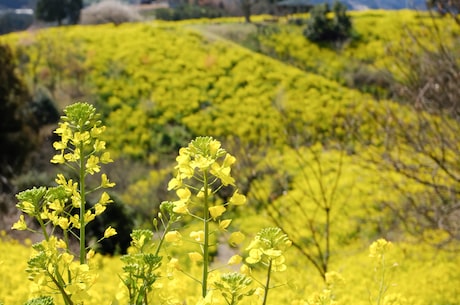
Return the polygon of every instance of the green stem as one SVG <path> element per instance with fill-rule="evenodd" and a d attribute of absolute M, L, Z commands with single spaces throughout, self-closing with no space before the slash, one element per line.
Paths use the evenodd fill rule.
<path fill-rule="evenodd" d="M 269 287 L 270 283 L 271 273 L 272 263 L 272 259 L 270 259 L 267 273 L 267 277 L 265 286 L 264 297 L 262 305 L 266 305 L 267 300 L 268 296 Z"/>
<path fill-rule="evenodd" d="M 80 243 L 80 264 L 85 264 L 86 262 L 85 232 L 85 202 L 86 204 L 85 196 L 86 198 L 85 189 L 85 160 L 83 152 L 84 151 L 84 147 L 83 143 L 80 143 L 80 174 L 79 172 L 80 178 L 80 196 L 81 200 L 80 209 L 80 239 L 79 237 Z"/>
<path fill-rule="evenodd" d="M 66 305 L 73 305 L 73 303 L 70 297 L 65 291 L 63 285 L 61 285 L 57 279 L 48 271 L 47 270 L 48 275 L 54 283 L 60 292 L 63 298 Z"/>
<path fill-rule="evenodd" d="M 39 215 L 37 215 L 36 218 L 39 223 L 40 226 L 42 230 L 42 232 L 44 236 L 46 241 L 49 241 L 49 236 L 46 230 L 46 227 L 44 223 L 43 222 L 43 221 Z"/>
<path fill-rule="evenodd" d="M 379 287 L 379 293 L 377 301 L 377 305 L 380 305 L 382 298 L 384 294 L 385 286 L 385 258 L 383 254 L 382 255 L 381 261 L 382 267 L 382 272 Z"/>
<path fill-rule="evenodd" d="M 158 256 L 159 252 L 164 241 L 164 239 L 167 233 L 168 233 L 171 226 L 170 222 L 168 222 L 162 235 L 160 239 L 159 243 L 155 252 L 155 256 Z"/>
<path fill-rule="evenodd" d="M 208 189 L 209 189 L 207 172 L 204 172 L 203 180 L 204 186 L 204 209 L 203 213 L 204 231 L 203 259 L 203 263 L 202 286 L 202 297 L 205 298 L 207 294 L 207 283 L 208 275 L 209 253 L 209 221 L 208 223 L 209 214 Z"/>
<path fill-rule="evenodd" d="M 69 243 L 68 230 L 63 230 L 64 232 L 64 240 L 66 244 L 67 247 L 66 252 L 69 253 L 70 253 L 69 247 Z M 73 283 L 72 282 L 71 272 L 70 269 L 67 269 L 67 275 L 69 284 Z"/>

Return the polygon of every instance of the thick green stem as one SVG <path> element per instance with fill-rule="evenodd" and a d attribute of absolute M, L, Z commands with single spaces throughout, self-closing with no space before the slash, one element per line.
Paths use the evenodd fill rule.
<path fill-rule="evenodd" d="M 85 207 L 86 200 L 85 187 L 85 160 L 83 152 L 84 151 L 84 147 L 83 143 L 80 143 L 80 165 L 79 169 L 80 171 L 79 175 L 80 181 L 79 180 L 80 190 L 80 197 L 81 201 L 80 206 L 80 264 L 86 264 L 86 253 L 85 238 L 86 240 L 85 231 L 85 212 L 86 214 Z"/>
<path fill-rule="evenodd" d="M 263 302 L 263 303 L 261 304 L 266 305 L 266 303 L 268 298 L 268 294 L 270 287 L 269 289 L 271 275 L 272 261 L 272 259 L 270 259 L 269 262 L 269 264 L 267 272 L 267 276 L 266 283 L 264 289 L 265 287 Z"/>
<path fill-rule="evenodd" d="M 208 220 L 209 216 L 209 204 L 208 199 L 209 201 L 208 191 L 209 187 L 208 182 L 208 176 L 207 172 L 204 172 L 204 209 L 203 213 L 204 231 L 203 259 L 203 263 L 202 286 L 202 297 L 205 298 L 207 294 L 207 283 L 208 275 L 209 253 L 209 224 Z"/>
<path fill-rule="evenodd" d="M 37 216 L 36 218 L 39 223 L 39 224 L 41 228 L 46 241 L 50 240 L 49 239 L 49 236 L 46 230 L 46 227 L 43 221 L 40 216 Z"/>

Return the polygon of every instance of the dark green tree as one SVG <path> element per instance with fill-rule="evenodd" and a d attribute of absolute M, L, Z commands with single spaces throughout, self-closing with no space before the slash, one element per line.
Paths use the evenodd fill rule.
<path fill-rule="evenodd" d="M 38 125 L 31 104 L 32 99 L 24 82 L 18 76 L 15 72 L 15 66 L 11 49 L 5 45 L 0 45 L 0 86 L 0 176 L 4 182 L 17 171 L 21 169 L 28 155 L 36 147 L 38 136 Z"/>
<path fill-rule="evenodd" d="M 36 16 L 38 20 L 49 22 L 57 22 L 60 26 L 64 20 L 67 19 L 69 24 L 78 24 L 80 17 L 80 12 L 83 6 L 83 0 L 38 0 L 36 7 Z"/>
<path fill-rule="evenodd" d="M 352 25 L 350 17 L 346 13 L 348 8 L 343 3 L 336 1 L 333 5 L 331 12 L 330 7 L 328 3 L 319 4 L 314 6 L 310 13 L 310 17 L 307 21 L 307 25 L 304 31 L 304 36 L 312 42 L 331 42 L 344 41 L 351 35 Z M 329 15 L 332 11 L 334 17 L 330 18 Z"/>

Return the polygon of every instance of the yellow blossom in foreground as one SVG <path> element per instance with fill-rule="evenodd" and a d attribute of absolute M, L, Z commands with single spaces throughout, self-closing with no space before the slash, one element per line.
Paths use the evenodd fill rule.
<path fill-rule="evenodd" d="M 229 241 L 228 241 L 230 245 L 234 246 L 239 244 L 243 242 L 245 238 L 245 235 L 242 233 L 238 231 L 239 232 L 233 232 L 230 236 Z"/>
<path fill-rule="evenodd" d="M 180 242 L 182 238 L 181 234 L 177 231 L 169 231 L 171 232 L 167 232 L 164 238 L 164 239 L 166 242 L 175 243 Z"/>
<path fill-rule="evenodd" d="M 97 216 L 101 214 L 106 210 L 106 206 L 102 205 L 98 203 L 94 206 L 94 208 L 95 212 L 94 212 L 96 216 Z"/>
<path fill-rule="evenodd" d="M 167 275 L 170 277 L 172 276 L 174 271 L 177 270 L 181 270 L 179 262 L 180 261 L 176 258 L 171 258 L 169 262 L 168 262 L 166 267 L 167 271 Z"/>
<path fill-rule="evenodd" d="M 209 213 L 210 211 L 211 216 L 214 220 L 223 214 L 226 210 L 226 208 L 224 206 L 220 205 L 216 206 L 214 206 L 209 208 Z"/>
<path fill-rule="evenodd" d="M 193 262 L 199 262 L 203 260 L 203 256 L 200 253 L 196 252 L 190 252 L 189 254 L 188 252 L 189 259 Z"/>
<path fill-rule="evenodd" d="M 63 253 L 62 255 L 62 259 L 67 265 L 71 265 L 69 264 L 74 260 L 74 256 L 68 253 Z"/>
<path fill-rule="evenodd" d="M 189 212 L 188 208 L 186 204 L 180 202 L 178 203 L 174 202 L 175 206 L 173 209 L 173 212 L 181 214 L 188 214 Z"/>
<path fill-rule="evenodd" d="M 61 153 L 62 154 L 54 155 L 50 162 L 52 163 L 59 164 L 64 164 L 65 162 L 64 155 Z"/>
<path fill-rule="evenodd" d="M 13 225 L 11 228 L 11 229 L 20 230 L 25 230 L 27 229 L 27 225 L 24 218 L 24 215 L 20 215 L 20 216 L 19 220 L 15 223 Z"/>
<path fill-rule="evenodd" d="M 59 239 L 56 244 L 56 247 L 62 249 L 67 249 L 67 245 L 64 240 L 60 239 Z"/>
<path fill-rule="evenodd" d="M 95 256 L 95 251 L 92 249 L 90 249 L 86 255 L 86 259 L 89 260 Z"/>
<path fill-rule="evenodd" d="M 64 230 L 68 229 L 70 224 L 68 218 L 64 217 L 59 217 L 58 224 L 63 230 Z"/>
<path fill-rule="evenodd" d="M 104 238 L 108 238 L 117 234 L 116 230 L 110 226 L 105 230 L 104 234 Z"/>
<path fill-rule="evenodd" d="M 80 228 L 80 224 L 79 215 L 77 214 L 75 214 L 69 218 L 74 227 L 78 229 Z"/>
<path fill-rule="evenodd" d="M 189 236 L 193 239 L 198 242 L 203 242 L 204 240 L 204 231 L 200 230 L 201 231 L 192 231 Z"/>
<path fill-rule="evenodd" d="M 100 171 L 99 158 L 99 157 L 93 155 L 89 157 L 86 164 L 86 169 L 88 173 L 93 174 Z"/>
<path fill-rule="evenodd" d="M 113 202 L 114 201 L 110 199 L 110 197 L 107 192 L 103 192 L 101 195 L 100 199 L 99 200 L 98 204 L 105 205 L 106 205 Z"/>
<path fill-rule="evenodd" d="M 244 264 L 240 267 L 240 273 L 244 274 L 245 275 L 250 276 L 251 274 L 251 269 L 248 265 Z"/>
<path fill-rule="evenodd" d="M 101 176 L 101 187 L 106 188 L 110 188 L 115 186 L 116 184 L 112 182 L 111 183 L 104 172 Z"/>
<path fill-rule="evenodd" d="M 242 257 L 239 255 L 234 255 L 229 259 L 227 264 L 230 265 L 237 265 L 241 263 L 242 261 Z"/>
<path fill-rule="evenodd" d="M 224 230 L 228 228 L 228 227 L 232 221 L 232 219 L 227 219 L 225 220 L 219 221 L 219 228 L 220 230 Z"/>
<path fill-rule="evenodd" d="M 261 249 L 251 249 L 249 252 L 249 257 L 246 258 L 246 262 L 250 264 L 255 264 L 259 262 L 262 258 L 263 252 Z"/>
<path fill-rule="evenodd" d="M 236 191 L 231 198 L 230 197 L 229 203 L 235 205 L 244 205 L 246 202 L 246 196 L 243 195 L 238 193 L 238 191 Z"/>

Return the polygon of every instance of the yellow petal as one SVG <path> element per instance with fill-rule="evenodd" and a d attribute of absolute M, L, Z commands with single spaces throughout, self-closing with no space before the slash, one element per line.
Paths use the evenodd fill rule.
<path fill-rule="evenodd" d="M 230 245 L 234 246 L 243 242 L 245 238 L 245 235 L 243 233 L 239 232 L 233 232 L 230 236 L 229 241 Z"/>
<path fill-rule="evenodd" d="M 242 257 L 239 255 L 233 255 L 228 261 L 228 265 L 236 265 L 241 263 L 242 261 Z"/>
<path fill-rule="evenodd" d="M 215 220 L 215 219 L 223 214 L 226 210 L 225 206 L 219 205 L 218 206 L 210 207 L 209 210 L 210 213 L 212 218 Z"/>
<path fill-rule="evenodd" d="M 219 221 L 219 228 L 220 230 L 224 230 L 228 228 L 228 227 L 232 221 L 232 219 L 227 219 L 225 220 Z"/>
<path fill-rule="evenodd" d="M 238 193 L 238 191 L 236 191 L 230 199 L 229 202 L 230 203 L 234 205 L 242 205 L 246 203 L 246 196 L 243 195 Z"/>
<path fill-rule="evenodd" d="M 117 234 L 116 230 L 110 226 L 105 230 L 104 234 L 104 238 L 108 238 Z"/>

